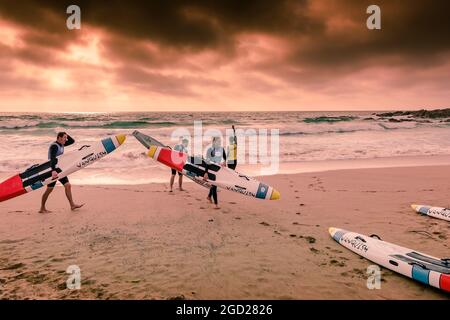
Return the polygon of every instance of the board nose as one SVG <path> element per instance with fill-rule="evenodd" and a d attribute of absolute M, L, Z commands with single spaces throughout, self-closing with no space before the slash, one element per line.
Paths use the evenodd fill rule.
<path fill-rule="evenodd" d="M 418 205 L 414 204 L 411 205 L 411 206 L 413 210 L 417 210 Z"/>
<path fill-rule="evenodd" d="M 328 230 L 330 235 L 333 236 L 334 236 L 335 232 L 336 232 L 336 228 L 332 227 L 331 226 Z"/>
<path fill-rule="evenodd" d="M 120 145 L 122 145 L 126 139 L 126 135 L 122 134 L 118 135 L 116 135 L 116 138 Z"/>
<path fill-rule="evenodd" d="M 280 199 L 280 195 L 279 191 L 278 191 L 274 189 L 273 189 L 270 200 L 276 200 Z"/>

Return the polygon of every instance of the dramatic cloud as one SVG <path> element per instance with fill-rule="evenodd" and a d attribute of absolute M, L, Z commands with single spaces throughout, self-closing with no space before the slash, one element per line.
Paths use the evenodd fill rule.
<path fill-rule="evenodd" d="M 335 0 L 254 0 L 244 1 L 228 0 L 206 1 L 195 0 L 147 1 L 72 1 L 28 0 L 24 2 L 0 0 L 0 110 L 99 111 L 134 110 L 252 110 L 377 109 L 431 107 L 447 107 L 450 96 L 450 32 L 449 5 L 444 0 L 407 2 L 398 0 L 369 1 Z M 82 30 L 67 30 L 66 25 L 66 8 L 74 3 L 81 7 Z M 382 14 L 382 30 L 367 30 L 367 7 L 372 4 L 379 4 Z"/>

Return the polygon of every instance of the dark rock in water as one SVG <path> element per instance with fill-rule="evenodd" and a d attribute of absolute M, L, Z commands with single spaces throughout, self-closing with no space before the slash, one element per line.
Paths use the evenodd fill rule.
<path fill-rule="evenodd" d="M 432 119 L 441 118 L 450 118 L 450 108 L 445 108 L 447 109 L 443 109 L 427 110 L 423 109 L 415 111 L 399 111 L 391 112 L 376 114 L 377 116 L 382 117 L 404 116 L 412 116 L 418 118 L 428 118 Z"/>
<path fill-rule="evenodd" d="M 370 117 L 366 118 L 362 119 L 364 120 L 369 121 L 372 120 L 376 120 L 374 118 Z"/>
<path fill-rule="evenodd" d="M 380 116 L 388 117 L 399 116 L 404 115 L 402 111 L 398 111 L 394 112 L 391 112 L 380 114 Z"/>
<path fill-rule="evenodd" d="M 412 119 L 401 119 L 391 118 L 387 121 L 392 122 L 397 122 L 395 123 L 402 122 L 413 122 L 416 120 Z"/>

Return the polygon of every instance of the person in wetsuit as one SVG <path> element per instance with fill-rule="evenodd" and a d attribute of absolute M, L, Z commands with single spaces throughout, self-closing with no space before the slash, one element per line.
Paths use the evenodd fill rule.
<path fill-rule="evenodd" d="M 48 159 L 51 161 L 52 175 L 53 180 L 58 178 L 58 173 L 56 170 L 57 159 L 56 158 L 64 153 L 64 147 L 71 145 L 76 141 L 65 132 L 59 132 L 57 135 L 57 140 L 50 145 L 48 152 Z M 79 205 L 74 203 L 71 190 L 71 185 L 68 178 L 65 177 L 58 180 L 64 187 L 66 196 L 71 206 L 71 210 L 75 210 L 82 207 L 85 204 Z M 48 213 L 52 212 L 46 209 L 46 203 L 48 198 L 50 194 L 53 190 L 57 182 L 55 181 L 47 185 L 47 188 L 42 197 L 40 213 Z"/>
<path fill-rule="evenodd" d="M 234 134 L 234 135 L 229 137 L 229 144 L 227 148 L 227 166 L 234 171 L 237 165 L 237 139 L 235 131 L 234 125 L 232 126 Z"/>
<path fill-rule="evenodd" d="M 187 147 L 189 142 L 189 140 L 185 138 L 183 140 L 182 138 L 182 143 L 180 144 L 175 145 L 174 150 L 177 151 L 185 153 L 188 153 Z M 177 172 L 175 169 L 171 169 L 170 189 L 169 193 L 170 192 L 173 192 L 173 186 L 175 178 Z M 179 180 L 179 189 L 180 191 L 184 191 L 183 187 L 182 189 L 183 176 L 181 172 L 178 172 Z"/>
<path fill-rule="evenodd" d="M 225 166 L 226 160 L 227 159 L 225 149 L 221 145 L 221 141 L 220 137 L 213 137 L 212 145 L 207 151 L 206 158 L 209 162 L 222 165 L 220 166 Z M 218 203 L 217 190 L 217 186 L 211 186 L 207 199 L 212 203 L 211 197 L 213 198 L 215 205 L 215 209 L 219 209 Z M 208 167 L 206 167 L 206 171 L 203 179 L 208 179 Z"/>

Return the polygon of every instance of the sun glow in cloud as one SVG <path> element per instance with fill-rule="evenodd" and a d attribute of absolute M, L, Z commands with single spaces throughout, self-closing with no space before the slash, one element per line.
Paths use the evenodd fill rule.
<path fill-rule="evenodd" d="M 69 46 L 67 50 L 68 54 L 65 58 L 71 61 L 84 64 L 101 65 L 101 57 L 99 53 L 99 49 L 98 47 L 100 43 L 100 39 L 96 36 L 92 36 L 82 42 L 82 44 L 74 44 Z"/>
<path fill-rule="evenodd" d="M 1 20 L 1 16 L 0 19 L 0 45 L 4 45 L 8 47 L 23 47 L 23 43 L 20 38 L 20 32 L 18 28 Z"/>

